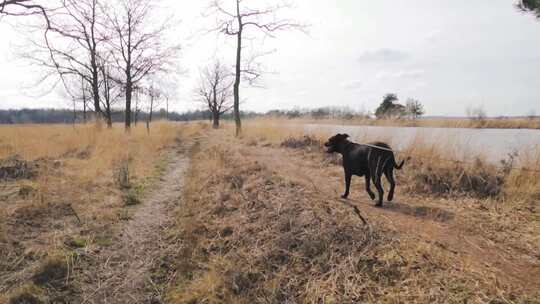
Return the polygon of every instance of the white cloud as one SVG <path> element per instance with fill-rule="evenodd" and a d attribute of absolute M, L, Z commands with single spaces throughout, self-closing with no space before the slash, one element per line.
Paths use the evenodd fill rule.
<path fill-rule="evenodd" d="M 364 84 L 362 81 L 358 80 L 355 80 L 351 81 L 346 81 L 341 84 L 341 87 L 350 90 L 355 90 L 361 88 Z"/>
<path fill-rule="evenodd" d="M 413 69 L 409 70 L 387 71 L 381 71 L 376 74 L 375 78 L 379 80 L 383 80 L 392 79 L 399 80 L 418 79 L 423 77 L 425 73 L 423 70 L 417 69 Z"/>
<path fill-rule="evenodd" d="M 374 62 L 376 63 L 381 62 L 385 63 L 390 62 L 401 62 L 406 60 L 410 58 L 410 54 L 406 52 L 397 49 L 385 48 L 380 48 L 382 49 L 370 50 L 366 51 L 359 56 L 358 60 L 361 62 Z"/>
<path fill-rule="evenodd" d="M 425 38 L 428 43 L 433 44 L 441 41 L 443 37 L 443 33 L 441 30 L 437 29 L 435 29 L 428 33 Z"/>

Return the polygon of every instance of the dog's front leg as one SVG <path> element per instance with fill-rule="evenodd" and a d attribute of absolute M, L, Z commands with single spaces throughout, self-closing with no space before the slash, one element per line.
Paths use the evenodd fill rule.
<path fill-rule="evenodd" d="M 345 181 L 346 187 L 345 192 L 341 197 L 345 199 L 349 196 L 349 193 L 352 176 L 352 173 L 345 170 Z"/>

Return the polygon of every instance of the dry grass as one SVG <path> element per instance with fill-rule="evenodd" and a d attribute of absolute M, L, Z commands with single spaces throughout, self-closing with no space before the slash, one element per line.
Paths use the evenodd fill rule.
<path fill-rule="evenodd" d="M 351 125 L 387 126 L 420 127 L 464 128 L 488 128 L 511 129 L 540 129 L 540 118 L 504 118 L 468 119 L 455 119 L 429 118 L 413 120 L 407 119 L 318 119 L 300 118 L 298 119 L 277 119 L 280 120 L 286 120 L 287 122 L 306 123 Z M 276 120 L 274 117 L 268 120 Z"/>
<path fill-rule="evenodd" d="M 167 287 L 167 301 L 174 303 L 415 303 L 537 303 L 539 296 L 539 220 L 537 207 L 540 199 L 540 177 L 538 173 L 501 170 L 475 156 L 469 166 L 433 160 L 459 156 L 450 141 L 429 145 L 419 139 L 398 158 L 414 156 L 398 177 L 398 201 L 383 209 L 371 207 L 359 185 L 354 180 L 352 199 L 346 202 L 336 199 L 342 188 L 342 171 L 336 158 L 325 155 L 321 145 L 331 134 L 315 133 L 306 138 L 302 128 L 250 121 L 245 123 L 242 138 L 234 140 L 231 128 L 208 132 L 193 149 L 191 166 L 185 180 L 183 200 L 177 211 L 177 225 L 164 234 L 164 240 L 171 245 L 151 275 L 158 289 Z M 21 160 L 37 166 L 37 175 L 4 181 L 0 189 L 0 300 L 16 303 L 57 301 L 76 302 L 77 285 L 59 279 L 67 273 L 69 278 L 91 248 L 110 247 L 120 221 L 129 217 L 130 207 L 126 207 L 122 197 L 134 195 L 138 199 L 165 169 L 164 154 L 178 140 L 196 135 L 204 125 L 157 123 L 149 136 L 141 125 L 127 137 L 120 128 L 100 130 L 87 126 L 24 126 L 0 127 L 0 150 L 3 159 L 18 154 Z M 520 162 L 539 169 L 540 156 L 531 154 Z M 365 226 L 351 209 L 353 205 L 359 207 L 369 224 Z M 50 278 L 59 285 L 53 288 L 39 278 Z M 356 141 L 374 140 L 366 136 Z M 376 139 L 392 142 L 390 137 Z"/>
<path fill-rule="evenodd" d="M 65 159 L 69 160 L 74 169 L 80 172 L 76 175 L 83 180 L 89 181 L 94 179 L 104 171 L 110 169 L 112 164 L 122 159 L 133 159 L 132 168 L 142 174 L 149 167 L 148 163 L 152 162 L 152 156 L 166 145 L 171 143 L 177 134 L 178 130 L 174 125 L 165 123 L 155 123 L 152 127 L 151 137 L 147 135 L 144 127 L 140 126 L 134 128 L 130 136 L 126 136 L 120 124 L 111 130 L 97 127 L 93 124 L 72 126 L 68 125 L 24 125 L 0 126 L 0 158 L 6 158 L 13 155 L 19 155 L 25 160 L 48 159 L 60 160 Z M 89 162 L 93 166 L 85 166 Z"/>
<path fill-rule="evenodd" d="M 329 189 L 331 183 L 324 177 L 317 177 L 323 171 L 340 172 L 337 167 L 326 168 L 317 137 L 324 138 L 322 134 L 306 140 L 295 130 L 287 130 L 278 126 L 247 125 L 242 139 L 237 140 L 222 131 L 213 134 L 194 151 L 193 160 L 185 185 L 185 202 L 179 210 L 177 228 L 172 232 L 179 240 L 179 250 L 172 259 L 179 277 L 169 290 L 167 300 L 173 303 L 399 303 L 407 302 L 420 303 L 505 303 L 534 302 L 538 294 L 533 291 L 518 291 L 496 272 L 450 248 L 437 237 L 423 238 L 424 233 L 445 237 L 430 221 L 421 220 L 422 234 L 403 229 L 408 223 L 400 223 L 390 212 L 376 218 L 377 211 L 370 218 L 370 225 L 365 227 L 348 206 L 335 199 L 338 195 Z M 298 149 L 289 153 L 281 146 L 282 141 L 291 144 L 291 138 L 299 138 L 291 145 Z M 287 165 L 298 160 L 297 168 Z"/>
<path fill-rule="evenodd" d="M 110 245 L 110 237 L 123 219 L 130 216 L 123 198 L 129 197 L 131 201 L 138 200 L 164 170 L 166 151 L 177 145 L 176 140 L 192 136 L 203 126 L 198 124 L 181 124 L 156 121 L 151 128 L 151 133 L 147 134 L 145 127 L 141 125 L 134 127 L 129 135 L 125 134 L 121 125 L 115 125 L 112 131 L 92 124 L 71 126 L 67 125 L 20 125 L 0 127 L 0 158 L 16 157 L 22 162 L 36 166 L 36 176 L 23 176 L 2 181 L 0 193 L 0 254 L 3 258 L 0 264 L 0 294 L 10 294 L 39 271 L 39 262 L 54 253 L 69 256 L 80 247 Z"/>

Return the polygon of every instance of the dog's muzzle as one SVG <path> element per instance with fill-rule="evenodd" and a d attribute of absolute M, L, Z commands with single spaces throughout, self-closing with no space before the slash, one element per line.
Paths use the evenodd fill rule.
<path fill-rule="evenodd" d="M 334 151 L 334 150 L 331 144 L 327 143 L 325 143 L 324 146 L 327 147 L 326 152 L 327 153 L 333 153 Z"/>

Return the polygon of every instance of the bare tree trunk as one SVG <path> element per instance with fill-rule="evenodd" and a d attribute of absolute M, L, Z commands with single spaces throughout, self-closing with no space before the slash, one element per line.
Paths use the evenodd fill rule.
<path fill-rule="evenodd" d="M 241 122 L 239 106 L 239 102 L 240 98 L 239 94 L 239 90 L 241 79 L 241 52 L 242 44 L 241 46 L 242 38 L 242 31 L 240 28 L 238 35 L 237 45 L 236 64 L 235 78 L 234 87 L 234 107 L 233 105 L 234 112 L 234 116 L 236 128 L 236 136 L 238 137 L 241 132 Z"/>
<path fill-rule="evenodd" d="M 73 126 L 75 126 L 77 117 L 76 110 L 76 101 L 77 100 L 73 99 Z"/>
<path fill-rule="evenodd" d="M 87 119 L 87 110 L 86 99 L 87 98 L 83 97 L 83 121 L 86 125 Z"/>
<path fill-rule="evenodd" d="M 213 127 L 214 129 L 218 129 L 219 127 L 219 121 L 220 117 L 218 116 L 220 116 L 218 112 L 214 111 L 212 114 L 213 120 Z"/>
<path fill-rule="evenodd" d="M 106 111 L 106 115 L 107 127 L 108 129 L 112 129 L 112 115 L 111 110 L 109 107 Z"/>
<path fill-rule="evenodd" d="M 99 68 L 102 74 L 103 84 L 103 89 L 104 111 L 104 117 L 106 121 L 108 129 L 112 129 L 112 116 L 111 103 L 112 105 L 111 95 L 112 87 L 111 89 L 112 80 L 109 73 L 108 74 L 105 60 Z"/>
<path fill-rule="evenodd" d="M 92 83 L 92 90 L 94 102 L 94 108 L 96 115 L 96 119 L 101 119 L 102 114 L 103 114 L 100 103 L 99 92 L 99 85 L 97 66 L 92 72 L 92 78 L 93 76 Z M 93 68 L 94 68 L 95 63 L 92 64 Z"/>
<path fill-rule="evenodd" d="M 87 124 L 85 123 L 87 122 L 86 109 L 87 103 L 86 96 L 85 81 L 83 77 L 81 77 L 81 83 L 83 107 L 83 123 Z"/>
<path fill-rule="evenodd" d="M 170 98 L 166 97 L 166 119 L 168 122 L 169 118 L 169 99 Z"/>
<path fill-rule="evenodd" d="M 236 6 L 238 21 L 239 29 L 238 27 L 237 39 L 236 62 L 234 89 L 234 104 L 233 109 L 236 128 L 236 137 L 240 136 L 241 130 L 241 122 L 239 104 L 240 98 L 239 93 L 241 78 L 241 62 L 242 40 L 242 35 L 243 27 L 241 15 L 240 10 L 240 1 L 238 0 L 236 2 Z"/>
<path fill-rule="evenodd" d="M 131 128 L 131 114 L 132 90 L 132 85 L 128 75 L 128 81 L 126 87 L 126 95 L 125 116 L 125 131 L 129 133 Z"/>
<path fill-rule="evenodd" d="M 151 96 L 150 103 L 149 115 L 148 115 L 146 123 L 147 133 L 150 134 L 150 124 L 152 120 L 153 111 L 154 103 L 154 98 L 155 97 Z"/>

